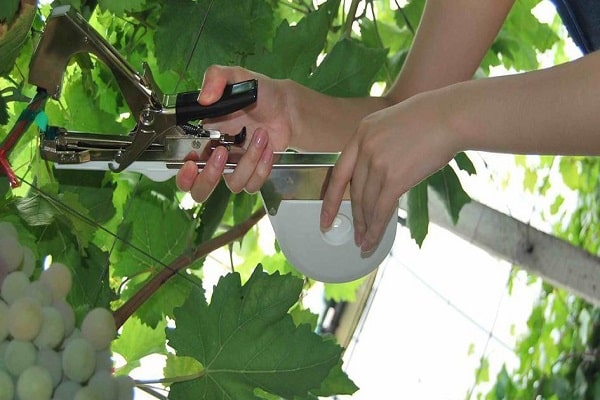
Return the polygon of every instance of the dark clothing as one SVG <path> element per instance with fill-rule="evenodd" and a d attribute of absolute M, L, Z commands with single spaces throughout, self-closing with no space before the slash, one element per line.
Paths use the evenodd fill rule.
<path fill-rule="evenodd" d="M 552 0 L 556 7 L 557 11 L 574 42 L 581 50 L 585 54 L 600 49 L 600 0 Z"/>

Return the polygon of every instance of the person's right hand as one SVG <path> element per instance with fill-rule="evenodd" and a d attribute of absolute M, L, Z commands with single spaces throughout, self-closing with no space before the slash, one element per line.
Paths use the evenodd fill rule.
<path fill-rule="evenodd" d="M 289 115 L 286 81 L 273 79 L 239 67 L 212 66 L 207 69 L 198 101 L 202 105 L 209 105 L 217 101 L 222 96 L 225 85 L 250 79 L 258 79 L 258 95 L 256 103 L 243 109 L 222 117 L 203 121 L 203 125 L 207 128 L 217 129 L 222 132 L 231 134 L 238 133 L 244 126 L 249 134 L 244 145 L 246 151 L 239 161 L 233 172 L 225 177 L 226 183 L 232 192 L 237 193 L 243 190 L 252 193 L 258 191 L 270 174 L 272 163 L 273 151 L 284 151 L 290 145 L 292 133 Z M 204 169 L 199 171 L 194 161 L 187 161 L 178 172 L 176 182 L 181 190 L 190 192 L 193 199 L 200 202 L 206 200 L 219 182 L 224 170 L 228 155 L 225 147 L 217 147 L 211 155 Z"/>

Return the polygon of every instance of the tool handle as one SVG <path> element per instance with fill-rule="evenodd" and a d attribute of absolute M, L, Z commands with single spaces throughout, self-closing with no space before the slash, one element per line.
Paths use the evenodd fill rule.
<path fill-rule="evenodd" d="M 221 98 L 216 102 L 207 106 L 200 105 L 198 102 L 199 91 L 186 92 L 177 94 L 176 107 L 176 123 L 180 125 L 190 121 L 201 120 L 207 118 L 213 118 L 229 114 L 239 110 L 256 102 L 257 98 L 258 83 L 257 80 L 249 80 L 227 85 Z"/>

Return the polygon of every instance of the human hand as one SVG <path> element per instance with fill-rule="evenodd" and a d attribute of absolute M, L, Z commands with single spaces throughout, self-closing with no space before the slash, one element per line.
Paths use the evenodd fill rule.
<path fill-rule="evenodd" d="M 236 193 L 242 191 L 257 192 L 270 174 L 272 163 L 273 151 L 284 151 L 289 146 L 291 139 L 291 130 L 288 114 L 285 81 L 271 79 L 267 77 L 239 67 L 212 66 L 207 69 L 198 101 L 202 105 L 209 105 L 217 101 L 222 95 L 226 84 L 252 79 L 259 80 L 257 103 L 225 116 L 203 121 L 204 127 L 216 129 L 226 133 L 239 132 L 244 126 L 249 134 L 245 142 L 246 151 L 239 161 L 234 171 L 225 177 L 226 183 L 232 192 Z M 176 182 L 181 190 L 190 192 L 195 201 L 204 201 L 211 194 L 223 174 L 229 151 L 223 147 L 217 147 L 212 153 L 202 171 L 199 171 L 192 157 L 182 167 L 177 175 Z"/>
<path fill-rule="evenodd" d="M 400 103 L 373 113 L 362 120 L 355 134 L 345 147 L 333 170 L 324 198 L 321 214 L 321 229 L 327 230 L 337 214 L 347 185 L 351 183 L 350 192 L 356 243 L 363 252 L 369 252 L 377 246 L 393 213 L 397 211 L 398 199 L 402 194 L 449 162 L 460 147 L 446 123 L 437 96 L 431 92 L 419 95 Z"/>

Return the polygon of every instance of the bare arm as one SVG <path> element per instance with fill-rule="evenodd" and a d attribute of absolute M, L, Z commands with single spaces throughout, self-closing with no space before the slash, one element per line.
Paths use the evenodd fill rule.
<path fill-rule="evenodd" d="M 457 136 L 458 150 L 467 149 L 526 154 L 592 155 L 600 153 L 600 52 L 596 52 L 575 61 L 543 70 L 503 77 L 479 80 L 451 86 L 441 92 L 450 131 Z"/>
<path fill-rule="evenodd" d="M 342 149 L 364 117 L 376 111 L 402 101 L 415 94 L 471 79 L 479 65 L 485 53 L 491 45 L 515 0 L 428 0 L 413 44 L 399 77 L 385 96 L 347 99 L 328 97 L 292 83 L 289 84 L 289 112 L 294 134 L 291 145 L 299 149 L 329 151 Z"/>

